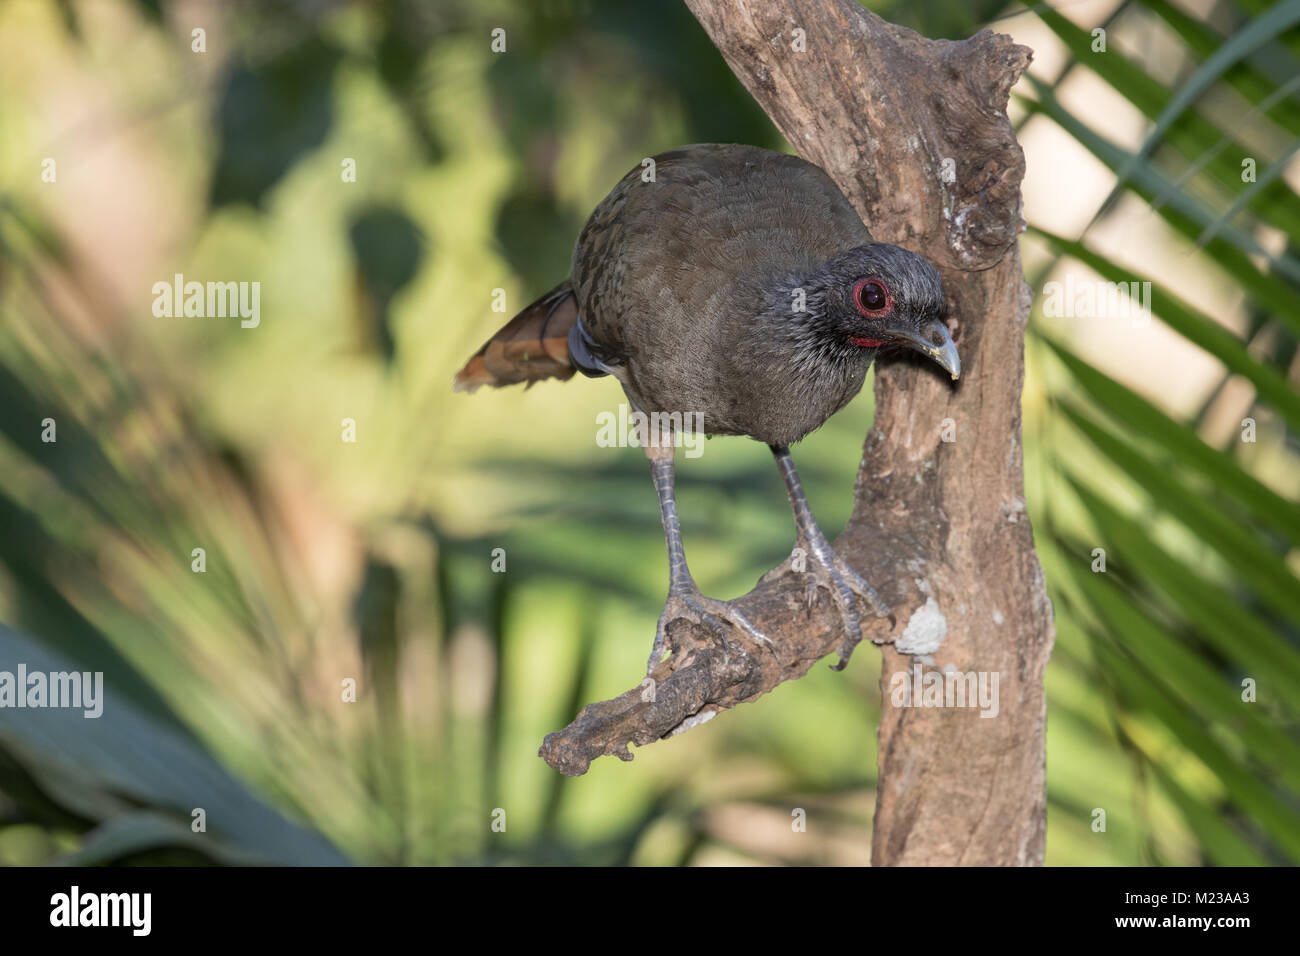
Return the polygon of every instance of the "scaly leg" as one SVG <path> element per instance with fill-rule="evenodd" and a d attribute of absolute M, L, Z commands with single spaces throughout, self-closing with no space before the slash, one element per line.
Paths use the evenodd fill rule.
<path fill-rule="evenodd" d="M 833 668 L 840 671 L 846 665 L 854 648 L 862 639 L 861 620 L 857 612 L 854 594 L 863 597 L 880 617 L 890 616 L 890 610 L 871 586 L 835 553 L 819 527 L 809 507 L 787 446 L 771 446 L 785 485 L 797 526 L 797 547 L 801 548 L 810 562 L 806 571 L 812 576 L 809 588 L 810 605 L 818 586 L 826 588 L 835 599 L 848 635 L 839 648 L 840 662 Z"/>
<path fill-rule="evenodd" d="M 674 488 L 674 448 L 672 444 L 649 443 L 645 447 L 659 501 L 669 560 L 670 584 L 667 601 L 658 622 L 654 643 L 647 667 L 647 674 L 662 660 L 666 646 L 666 630 L 669 623 L 680 618 L 703 624 L 719 635 L 725 649 L 731 646 L 726 633 L 728 623 L 738 628 L 755 641 L 772 646 L 772 642 L 729 603 L 703 596 L 694 582 L 687 565 L 676 507 Z"/>

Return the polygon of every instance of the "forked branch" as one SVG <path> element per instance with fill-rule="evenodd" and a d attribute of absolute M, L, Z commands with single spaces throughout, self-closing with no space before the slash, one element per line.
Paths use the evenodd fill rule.
<path fill-rule="evenodd" d="M 1053 639 L 1051 614 L 1024 509 L 1020 437 L 1023 336 L 1029 305 L 1016 239 L 1022 227 L 1019 190 L 1025 164 L 1005 110 L 1010 89 L 1030 62 L 1030 50 L 988 30 L 962 42 L 934 41 L 880 19 L 850 0 L 685 0 L 731 67 L 799 153 L 827 170 L 862 215 L 875 237 L 920 252 L 940 269 L 964 372 L 959 384 L 915 361 L 886 362 L 876 373 L 876 420 L 866 439 L 851 521 L 835 544 L 840 555 L 876 588 L 894 612 L 893 620 L 873 618 L 864 605 L 865 636 L 884 650 L 883 683 L 902 666 L 998 673 L 1002 704 L 995 720 L 971 711 L 883 708 L 873 860 L 877 863 L 1041 863 L 1045 800 L 1043 671 Z M 680 620 L 669 628 L 670 655 L 645 682 L 614 699 L 587 706 L 567 728 L 547 736 L 540 754 L 563 774 L 580 774 L 601 754 L 631 759 L 627 744 L 646 745 L 801 676 L 843 641 L 841 620 L 828 594 L 819 592 L 810 607 L 805 579 L 786 562 L 738 602 L 738 608 L 777 645 L 719 645 L 713 633 Z"/>

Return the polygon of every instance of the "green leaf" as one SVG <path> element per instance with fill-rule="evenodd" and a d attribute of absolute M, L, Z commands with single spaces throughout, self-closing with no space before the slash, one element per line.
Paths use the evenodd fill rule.
<path fill-rule="evenodd" d="M 1190 306 L 1157 283 L 1152 282 L 1152 309 L 1163 321 L 1180 334 L 1223 362 L 1231 370 L 1248 379 L 1257 389 L 1261 400 L 1278 410 L 1288 421 L 1293 429 L 1300 430 L 1300 397 L 1282 375 L 1252 357 L 1242 342 L 1231 332 Z M 1148 277 L 1118 265 L 1090 250 L 1080 242 L 1059 236 L 1037 227 L 1031 227 L 1030 231 L 1044 239 L 1058 251 L 1075 258 L 1110 282 L 1151 281 Z"/>
<path fill-rule="evenodd" d="M 1202 798 L 1194 796 L 1178 783 L 1162 764 L 1147 753 L 1150 770 L 1162 789 L 1178 809 L 1213 863 L 1220 866 L 1267 866 L 1271 862 L 1261 854 L 1225 819 L 1224 815 Z"/>
<path fill-rule="evenodd" d="M 1300 654 L 1238 599 L 1155 544 L 1146 528 L 1134 518 L 1126 517 L 1072 475 L 1066 477 L 1107 541 L 1108 555 L 1167 594 L 1173 610 L 1244 672 L 1277 685 L 1277 697 L 1287 708 L 1300 711 Z"/>
<path fill-rule="evenodd" d="M 1275 38 L 1300 21 L 1300 0 L 1282 0 L 1259 17 L 1250 21 L 1215 51 L 1183 84 L 1154 122 L 1154 126 L 1137 153 L 1132 155 L 1118 172 L 1118 180 L 1109 196 L 1100 206 L 1098 216 L 1113 202 L 1141 164 L 1145 162 L 1178 118 L 1231 66 L 1263 44 Z"/>
<path fill-rule="evenodd" d="M 1052 9 L 1043 9 L 1038 15 L 1070 50 L 1078 62 L 1086 65 L 1097 62 L 1094 73 L 1113 88 L 1147 118 L 1154 122 L 1167 112 L 1174 100 L 1174 94 L 1151 76 L 1149 71 L 1112 47 L 1103 54 L 1092 53 L 1092 35 Z M 1231 130 L 1224 131 L 1195 111 L 1184 111 L 1166 131 L 1168 143 L 1191 163 L 1202 163 L 1207 175 L 1222 189 L 1234 195 L 1241 185 L 1238 156 L 1250 154 L 1250 149 L 1236 141 Z M 1253 211 L 1279 229 L 1294 234 L 1300 221 L 1300 199 L 1287 189 L 1279 188 L 1269 195 L 1270 202 Z M 1039 92 L 1040 97 L 1055 104 L 1054 97 L 1044 97 L 1045 84 L 1030 75 L 1029 80 Z M 1225 141 L 1231 151 L 1226 155 L 1219 145 Z M 1113 168 L 1117 173 L 1124 165 L 1122 160 Z M 1145 156 L 1140 163 L 1147 165 Z"/>
<path fill-rule="evenodd" d="M 1249 474 L 1229 455 L 1204 443 L 1192 428 L 1174 420 L 1128 388 L 1086 363 L 1065 346 L 1040 332 L 1040 337 L 1064 363 L 1076 380 L 1095 401 L 1124 425 L 1128 433 L 1138 435 L 1163 447 L 1182 463 L 1203 473 L 1214 486 L 1230 495 L 1256 516 L 1263 526 L 1276 529 L 1300 546 L 1300 507 L 1284 498 Z"/>
<path fill-rule="evenodd" d="M 82 708 L 0 708 L 0 746 L 41 777 L 41 765 L 52 765 L 51 773 L 41 779 L 75 779 L 79 788 L 102 790 L 157 809 L 166 808 L 188 820 L 196 807 L 205 809 L 209 831 L 264 862 L 286 865 L 338 865 L 348 862 L 323 837 L 292 823 L 256 799 L 196 744 L 138 709 L 110 685 L 104 684 L 101 716 L 87 719 Z M 16 673 L 20 661 L 29 673 L 79 670 L 29 637 L 0 625 L 0 670 Z"/>
<path fill-rule="evenodd" d="M 1205 246 L 1206 254 L 1233 277 L 1271 316 L 1300 334 L 1300 294 L 1281 277 L 1300 283 L 1300 261 L 1286 252 L 1271 256 L 1251 234 L 1236 227 L 1224 226 L 1220 231 L 1221 235 Z M 1185 190 L 1179 188 L 1154 166 L 1144 162 L 1134 173 L 1134 190 L 1149 200 L 1158 195 L 1168 196 L 1168 201 L 1154 211 L 1193 244 L 1204 229 L 1215 221 L 1215 215 L 1208 207 Z M 1039 101 L 1020 99 L 1025 108 L 1050 117 L 1113 171 L 1117 171 L 1130 154 L 1094 132 L 1060 106 L 1049 88 L 1031 76 L 1028 80 L 1038 93 Z M 1261 272 L 1252 259 L 1252 255 L 1264 259 L 1277 275 Z M 1289 230 L 1291 234 L 1300 234 L 1300 230 Z"/>
<path fill-rule="evenodd" d="M 1205 730 L 1204 718 L 1189 713 L 1150 670 L 1139 667 L 1110 639 L 1094 635 L 1093 641 L 1098 659 L 1107 674 L 1123 687 L 1129 705 L 1149 713 L 1187 747 L 1215 775 L 1234 804 L 1247 813 L 1295 860 L 1300 860 L 1300 839 L 1296 838 L 1294 815 L 1278 796 L 1256 778 L 1255 769 L 1237 760 Z M 1158 755 L 1142 750 L 1153 766 L 1158 764 Z"/>
<path fill-rule="evenodd" d="M 1229 222 L 1259 194 L 1277 180 L 1290 164 L 1291 160 L 1300 150 L 1300 139 L 1296 139 L 1284 152 L 1259 174 L 1254 182 L 1250 183 L 1242 190 L 1229 208 L 1210 226 L 1206 228 L 1197 240 L 1197 244 L 1203 246 L 1216 236 L 1223 226 Z"/>
<path fill-rule="evenodd" d="M 180 848 L 194 851 L 225 865 L 248 866 L 265 862 L 259 855 L 231 847 L 222 840 L 203 833 L 195 833 L 187 823 L 177 818 L 151 811 L 139 811 L 110 819 L 89 833 L 77 850 L 62 856 L 55 862 L 63 866 L 92 866 L 113 864 L 123 859 L 153 850 Z"/>
<path fill-rule="evenodd" d="M 1223 514 L 1201 496 L 1190 491 L 1164 469 L 1149 461 L 1128 444 L 1094 422 L 1066 400 L 1059 405 L 1063 413 L 1100 451 L 1136 481 L 1149 495 L 1154 506 L 1174 516 L 1240 572 L 1243 581 L 1265 601 L 1300 627 L 1300 584 L 1281 558 L 1249 532 Z"/>
<path fill-rule="evenodd" d="M 1237 700 L 1236 707 L 1249 707 L 1236 696 L 1235 688 L 1220 679 L 1172 641 L 1111 584 L 1103 581 L 1104 575 L 1093 574 L 1077 566 L 1071 570 L 1094 605 L 1108 621 L 1107 637 L 1095 639 L 1095 648 L 1104 671 L 1124 686 L 1130 704 L 1149 711 L 1212 770 L 1236 803 L 1249 813 L 1292 858 L 1300 861 L 1300 831 L 1294 825 L 1294 812 L 1272 789 L 1259 780 L 1254 768 L 1233 758 L 1208 730 L 1209 720 L 1230 721 L 1233 715 L 1225 713 L 1229 700 Z M 1265 761 L 1272 755 L 1258 753 L 1251 739 L 1251 751 Z M 1126 658 L 1131 657 L 1142 665 L 1136 668 Z M 1273 771 L 1287 768 L 1271 764 Z M 1189 704 L 1195 704 L 1195 712 L 1188 711 Z M 1123 635 L 1122 643 L 1113 635 Z"/>
<path fill-rule="evenodd" d="M 1247 60 L 1225 73 L 1224 79 L 1247 100 L 1259 106 L 1271 100 L 1271 104 L 1263 110 L 1269 117 L 1294 133 L 1300 133 L 1300 105 L 1292 95 L 1300 86 L 1300 60 L 1290 56 L 1284 48 L 1276 46 L 1270 50 L 1268 44 L 1253 53 Z M 1143 6 L 1157 15 L 1173 28 L 1194 55 L 1201 59 L 1209 57 L 1224 41 L 1224 34 L 1213 28 L 1208 21 L 1195 18 L 1167 0 L 1143 0 Z"/>

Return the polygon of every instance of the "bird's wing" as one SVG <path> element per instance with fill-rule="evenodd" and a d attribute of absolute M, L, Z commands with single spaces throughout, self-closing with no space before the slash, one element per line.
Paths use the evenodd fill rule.
<path fill-rule="evenodd" d="M 857 212 L 823 170 L 799 157 L 744 145 L 696 144 L 666 151 L 631 169 L 592 212 L 575 245 L 571 273 L 586 333 L 611 361 L 625 361 L 632 351 L 629 323 L 655 322 L 673 300 L 702 320 L 701 305 L 738 280 L 766 281 L 776 274 L 804 268 L 872 239 Z"/>

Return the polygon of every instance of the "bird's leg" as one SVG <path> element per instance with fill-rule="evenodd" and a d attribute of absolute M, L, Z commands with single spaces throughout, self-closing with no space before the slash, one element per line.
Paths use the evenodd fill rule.
<path fill-rule="evenodd" d="M 670 440 L 666 442 L 649 442 L 645 447 L 658 497 L 669 559 L 670 585 L 667 601 L 658 622 L 655 639 L 647 668 L 647 674 L 662 660 L 666 646 L 666 628 L 673 620 L 683 619 L 703 624 L 719 635 L 726 653 L 731 646 L 726 634 L 728 621 L 756 641 L 772 646 L 772 642 L 729 603 L 703 596 L 693 580 L 686 561 L 675 501 L 674 484 L 674 447 Z"/>
<path fill-rule="evenodd" d="M 879 617 L 890 616 L 890 610 L 871 586 L 839 557 L 827 541 L 816 521 L 807 502 L 798 476 L 787 447 L 774 445 L 771 448 L 784 481 L 797 526 L 797 545 L 791 561 L 793 570 L 810 574 L 808 597 L 810 607 L 818 586 L 826 588 L 837 603 L 848 635 L 839 650 L 840 662 L 833 668 L 839 670 L 846 666 L 853 649 L 862 639 L 861 621 L 856 609 L 855 593 L 865 599 Z"/>

